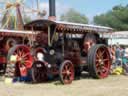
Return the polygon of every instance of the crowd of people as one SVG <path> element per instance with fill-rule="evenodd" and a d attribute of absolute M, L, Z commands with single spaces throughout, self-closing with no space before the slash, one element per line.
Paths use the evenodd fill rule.
<path fill-rule="evenodd" d="M 125 46 L 120 46 L 119 44 L 117 45 L 113 45 L 109 47 L 111 55 L 112 61 L 111 73 L 114 74 L 112 73 L 119 74 L 123 74 L 128 75 L 128 48 L 125 48 Z"/>

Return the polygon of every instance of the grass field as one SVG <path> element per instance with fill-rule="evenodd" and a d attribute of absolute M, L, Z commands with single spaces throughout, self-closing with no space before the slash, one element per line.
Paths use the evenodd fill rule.
<path fill-rule="evenodd" d="M 128 77 L 126 76 L 109 76 L 108 78 L 100 80 L 96 80 L 91 78 L 83 78 L 79 80 L 74 80 L 72 84 L 68 85 L 62 85 L 58 82 L 60 81 L 55 81 L 50 83 L 32 84 L 28 84 L 20 83 L 10 84 L 8 85 L 6 84 L 2 81 L 0 81 L 0 96 L 128 96 Z"/>

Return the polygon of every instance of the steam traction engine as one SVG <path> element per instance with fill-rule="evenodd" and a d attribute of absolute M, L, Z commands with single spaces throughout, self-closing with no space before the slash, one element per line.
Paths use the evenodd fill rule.
<path fill-rule="evenodd" d="M 80 75 L 82 71 L 86 71 L 94 78 L 104 78 L 108 76 L 111 64 L 111 62 L 110 55 L 107 46 L 107 40 L 103 38 L 101 38 L 99 34 L 101 33 L 108 32 L 112 32 L 112 29 L 107 27 L 96 26 L 81 24 L 72 23 L 55 21 L 45 20 L 35 20 L 37 21 L 33 21 L 30 23 L 25 25 L 25 30 L 32 30 L 37 34 L 38 32 L 37 38 L 35 42 L 38 46 L 36 49 L 35 47 L 34 56 L 36 58 L 34 61 L 31 69 L 32 73 L 32 77 L 35 82 L 39 82 L 45 80 L 47 80 L 50 74 L 51 75 L 52 73 L 52 76 L 59 75 L 60 79 L 63 84 L 67 84 L 71 83 L 75 76 L 80 76 Z"/>
<path fill-rule="evenodd" d="M 24 26 L 25 30 L 21 31 L 1 30 L 0 33 L 1 38 L 0 42 L 1 46 L 0 50 L 1 54 L 1 64 L 7 64 L 6 73 L 5 75 L 11 77 L 24 76 L 28 76 L 28 72 L 29 74 L 30 72 L 29 77 L 31 75 L 33 81 L 36 82 L 40 82 L 48 80 L 49 76 L 53 76 L 59 75 L 61 80 L 63 84 L 67 84 L 71 83 L 75 76 L 80 74 L 83 70 L 89 72 L 90 76 L 94 77 L 95 78 L 104 78 L 108 76 L 111 64 L 110 55 L 107 46 L 106 47 L 107 42 L 108 41 L 103 38 L 101 38 L 99 34 L 102 33 L 107 32 L 111 32 L 112 30 L 113 29 L 107 27 L 95 26 L 80 24 L 64 22 L 53 21 L 47 20 L 37 20 L 30 23 L 29 23 Z"/>
<path fill-rule="evenodd" d="M 25 25 L 24 26 L 24 30 L 22 31 L 6 30 L 1 30 L 0 33 L 0 64 L 3 65 L 7 65 L 3 67 L 6 69 L 5 76 L 13 78 L 21 76 L 24 77 L 31 77 L 33 82 L 38 82 L 47 81 L 49 78 L 59 76 L 61 81 L 63 84 L 67 84 L 71 83 L 74 79 L 75 76 L 80 76 L 81 72 L 84 71 L 89 72 L 90 76 L 94 78 L 104 78 L 108 76 L 111 64 L 110 55 L 107 46 L 107 40 L 99 36 L 102 34 L 108 32 L 112 32 L 112 29 L 108 27 L 99 26 L 95 26 L 83 24 L 64 22 L 56 21 L 55 18 L 55 4 L 54 0 L 49 0 L 51 5 L 50 6 L 50 13 L 49 20 L 43 20 L 45 19 L 37 20 L 33 21 Z"/>

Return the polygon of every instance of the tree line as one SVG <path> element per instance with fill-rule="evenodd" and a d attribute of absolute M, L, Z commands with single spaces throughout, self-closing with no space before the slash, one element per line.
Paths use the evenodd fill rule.
<path fill-rule="evenodd" d="M 128 5 L 124 6 L 120 5 L 116 5 L 118 6 L 115 6 L 109 11 L 105 13 L 98 15 L 94 16 L 93 21 L 94 24 L 98 25 L 111 27 L 115 29 L 116 30 L 125 31 L 123 30 L 128 30 L 128 14 L 127 16 L 128 10 Z M 60 17 L 61 19 L 62 20 L 71 22 L 82 23 L 87 24 L 89 20 L 88 19 L 87 17 L 79 12 L 77 12 L 77 11 L 73 9 L 69 9 L 69 11 L 64 14 Z"/>

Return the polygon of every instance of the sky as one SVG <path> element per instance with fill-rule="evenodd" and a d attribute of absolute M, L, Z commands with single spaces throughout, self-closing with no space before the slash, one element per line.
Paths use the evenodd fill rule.
<path fill-rule="evenodd" d="M 56 14 L 59 19 L 59 17 L 60 15 L 67 11 L 68 11 L 69 8 L 73 8 L 78 11 L 82 14 L 86 15 L 91 21 L 93 17 L 93 16 L 98 15 L 102 13 L 104 13 L 112 9 L 113 6 L 120 5 L 126 5 L 128 4 L 128 0 L 56 0 L 56 7 L 57 11 Z M 50 0 L 39 0 L 41 9 L 43 8 L 44 9 L 48 10 L 48 1 Z"/>
<path fill-rule="evenodd" d="M 76 8 L 75 9 L 83 14 L 87 15 L 88 16 L 92 16 L 90 17 L 97 15 L 95 14 L 99 14 L 109 11 L 107 10 L 111 10 L 113 6 L 121 4 L 121 5 L 125 5 L 128 4 L 128 0 L 56 0 L 59 1 L 65 2 L 64 5 L 71 6 L 72 8 Z"/>
<path fill-rule="evenodd" d="M 112 9 L 113 5 L 114 6 L 122 4 L 120 5 L 126 5 L 128 4 L 128 0 L 56 0 L 56 11 L 57 9 L 56 14 L 58 20 L 61 15 L 69 10 L 69 8 L 74 8 L 74 9 L 82 14 L 83 14 L 89 18 L 89 20 L 93 21 L 91 20 L 93 20 L 93 16 L 98 15 L 102 13 L 104 13 Z M 38 0 L 39 1 L 40 9 L 41 10 L 45 9 L 47 11 L 49 10 L 48 4 L 49 0 Z M 24 0 L 25 4 L 26 7 L 26 5 L 34 9 L 36 9 L 36 2 L 37 0 Z M 7 1 L 11 2 L 11 1 L 15 2 L 16 1 L 23 1 L 21 0 L 0 0 L 1 1 L 7 2 Z M 48 13 L 50 12 L 47 12 L 47 17 L 48 15 Z"/>

